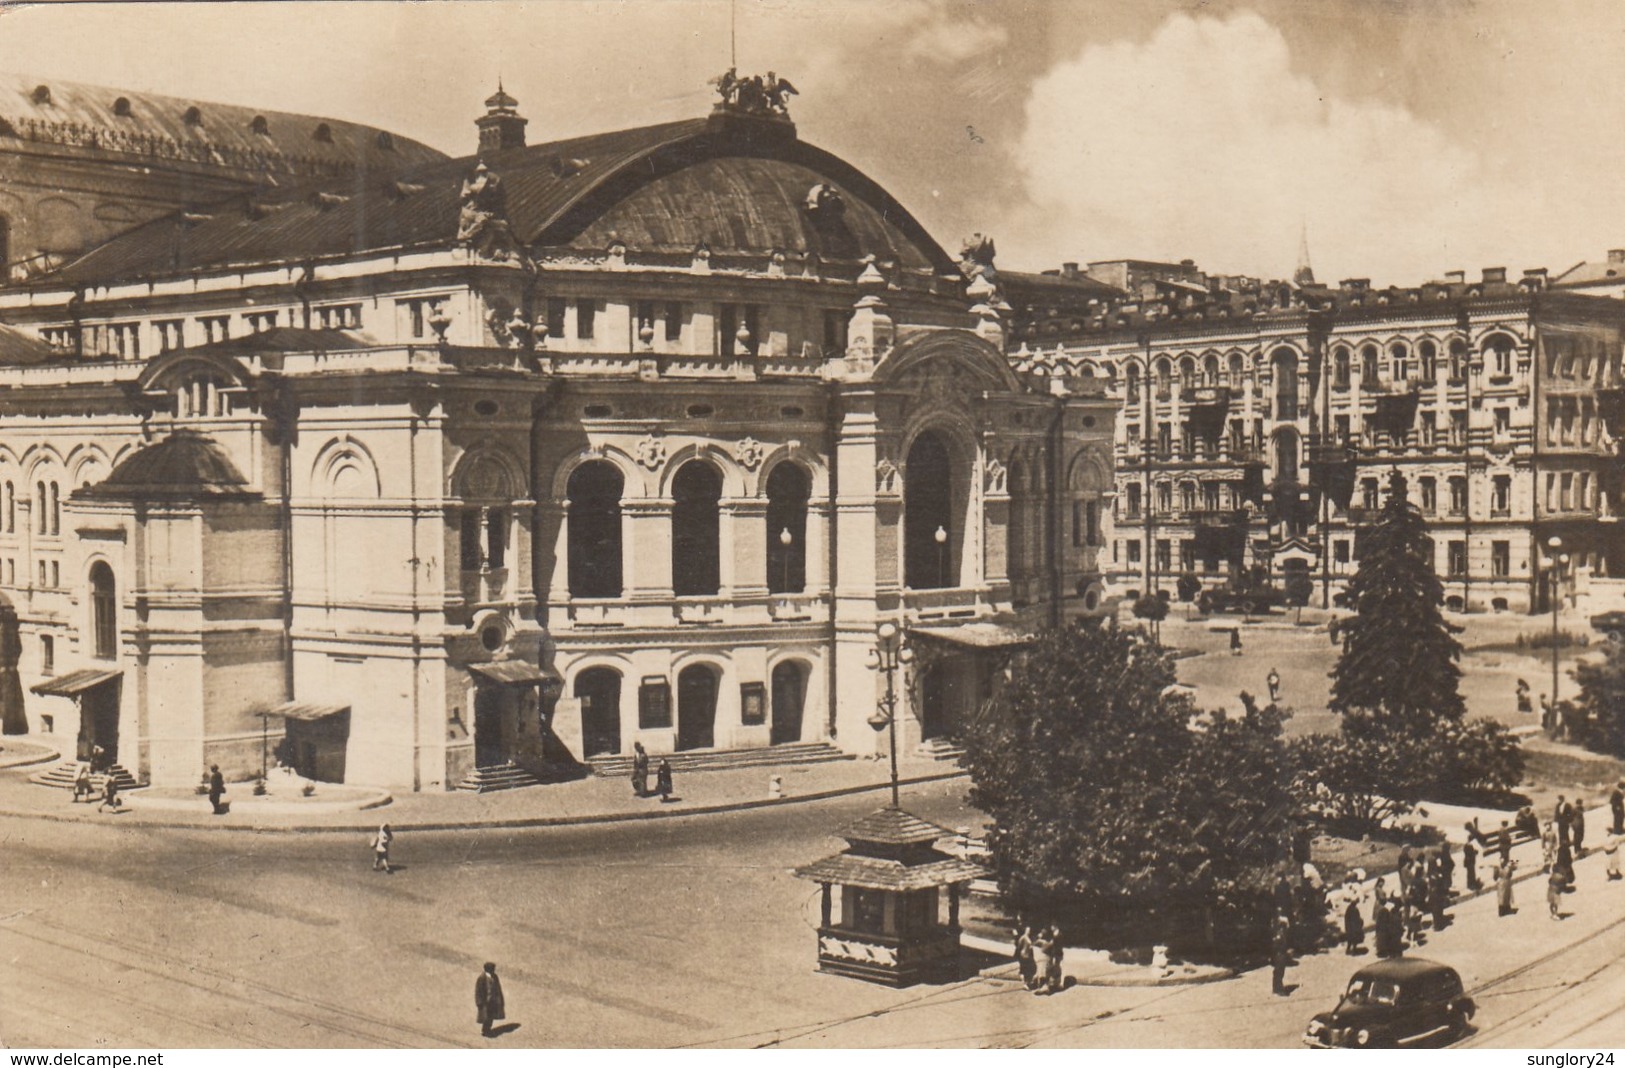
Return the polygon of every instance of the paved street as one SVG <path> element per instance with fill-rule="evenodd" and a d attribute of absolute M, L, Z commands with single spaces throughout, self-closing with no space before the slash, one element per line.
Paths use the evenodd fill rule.
<path fill-rule="evenodd" d="M 997 976 L 895 992 L 813 971 L 814 888 L 791 877 L 787 869 L 838 847 L 828 832 L 876 807 L 876 795 L 820 803 L 644 824 L 403 834 L 397 842 L 398 875 L 372 873 L 363 836 L 226 834 L 132 826 L 9 821 L 0 876 L 0 1039 L 13 1046 L 462 1046 L 483 1044 L 472 1019 L 472 981 L 483 959 L 499 963 L 516 1030 L 494 1041 L 523 1046 L 679 1045 L 902 1046 L 1291 1046 L 1309 1014 L 1333 1002 L 1354 964 L 1342 955 L 1309 958 L 1290 975 L 1301 987 L 1289 998 L 1272 998 L 1264 971 L 1205 986 L 1157 988 L 1076 987 L 1043 999 Z M 1625 991 L 1625 885 L 1603 883 L 1600 855 L 1580 864 L 1581 891 L 1566 899 L 1573 916 L 1558 924 L 1546 919 L 1538 879 L 1519 885 L 1520 915 L 1499 921 L 1487 897 L 1458 908 L 1459 922 L 1421 952 L 1457 965 L 1484 1005 L 1474 1042 L 1498 1046 L 1625 1042 L 1608 1013 Z M 911 788 L 905 804 L 952 827 L 968 820 L 960 781 Z"/>

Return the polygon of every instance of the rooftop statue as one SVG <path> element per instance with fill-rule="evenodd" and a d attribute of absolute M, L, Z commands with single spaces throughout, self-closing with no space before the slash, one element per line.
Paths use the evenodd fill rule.
<path fill-rule="evenodd" d="M 718 108 L 750 114 L 788 119 L 788 97 L 800 93 L 787 79 L 781 79 L 771 70 L 766 76 L 756 75 L 745 77 L 738 76 L 737 68 L 732 67 L 710 82 L 721 97 Z"/>
<path fill-rule="evenodd" d="M 481 162 L 472 175 L 463 181 L 461 189 L 461 206 L 459 214 L 457 240 L 482 257 L 499 261 L 508 259 L 518 251 L 507 217 L 506 193 L 501 178 Z"/>

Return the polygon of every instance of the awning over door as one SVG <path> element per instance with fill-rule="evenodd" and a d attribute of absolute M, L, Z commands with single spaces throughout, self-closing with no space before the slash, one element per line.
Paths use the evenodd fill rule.
<path fill-rule="evenodd" d="M 262 717 L 279 716 L 290 720 L 315 721 L 350 712 L 350 706 L 346 704 L 303 702 L 286 702 L 257 711 L 255 714 Z"/>
<path fill-rule="evenodd" d="M 522 660 L 509 660 L 467 665 L 469 670 L 475 674 L 499 683 L 514 685 L 534 685 L 549 681 L 563 681 L 553 669 L 543 668 Z"/>
<path fill-rule="evenodd" d="M 909 631 L 910 635 L 929 638 L 964 647 L 982 649 L 1021 648 L 1031 644 L 1034 639 L 1033 635 L 994 623 L 967 623 L 956 626 L 940 627 L 912 627 Z"/>
<path fill-rule="evenodd" d="M 31 687 L 31 691 L 40 695 L 49 695 L 75 697 L 98 686 L 120 678 L 123 672 L 116 669 L 80 669 L 42 681 Z"/>

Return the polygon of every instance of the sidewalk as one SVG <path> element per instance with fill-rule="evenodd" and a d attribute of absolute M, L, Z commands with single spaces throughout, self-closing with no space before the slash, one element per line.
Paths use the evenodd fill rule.
<path fill-rule="evenodd" d="M 802 765 L 760 766 L 677 775 L 673 802 L 633 797 L 629 779 L 588 777 L 575 781 L 483 794 L 468 792 L 396 793 L 345 786 L 319 787 L 314 797 L 255 798 L 250 783 L 229 784 L 226 797 L 232 808 L 227 815 L 213 816 L 207 799 L 182 789 L 139 789 L 121 795 L 128 808 L 120 814 L 98 813 L 95 805 L 72 803 L 71 792 L 28 782 L 37 765 L 0 772 L 0 817 L 264 832 L 370 832 L 386 821 L 396 830 L 432 831 L 465 828 L 513 828 L 627 821 L 687 816 L 808 802 L 859 793 L 874 793 L 876 807 L 888 803 L 889 773 L 884 761 L 859 759 Z M 903 785 L 964 777 L 958 765 L 900 755 L 899 770 Z M 769 776 L 780 777 L 783 796 L 769 798 Z"/>

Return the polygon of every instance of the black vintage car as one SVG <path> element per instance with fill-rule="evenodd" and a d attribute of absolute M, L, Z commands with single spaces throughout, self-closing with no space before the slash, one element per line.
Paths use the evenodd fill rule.
<path fill-rule="evenodd" d="M 1330 1012 L 1318 1014 L 1310 1022 L 1302 1039 L 1306 1045 L 1317 1048 L 1410 1047 L 1435 1038 L 1453 1041 L 1464 1034 L 1477 1006 L 1464 992 L 1461 980 L 1455 969 L 1424 959 L 1403 957 L 1374 963 L 1356 972 L 1338 1005 Z"/>

